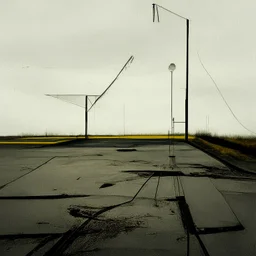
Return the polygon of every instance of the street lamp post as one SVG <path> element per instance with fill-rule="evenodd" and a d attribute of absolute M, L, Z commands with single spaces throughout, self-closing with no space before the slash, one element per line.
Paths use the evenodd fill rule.
<path fill-rule="evenodd" d="M 159 21 L 159 16 L 158 7 L 180 18 L 186 21 L 186 89 L 185 108 L 185 140 L 188 141 L 188 97 L 189 79 L 189 29 L 190 23 L 189 19 L 186 18 L 174 12 L 159 5 L 154 3 L 153 6 L 153 23 L 155 20 L 155 12 L 156 12 L 158 19 L 158 23 Z"/>
<path fill-rule="evenodd" d="M 170 106 L 171 110 L 171 127 L 172 143 L 172 154 L 170 154 L 170 140 L 169 143 L 169 154 L 170 162 L 172 158 L 172 166 L 175 165 L 174 147 L 174 125 L 173 108 L 173 73 L 176 68 L 176 65 L 173 63 L 171 63 L 168 68 L 168 69 L 171 73 L 171 108 Z M 171 164 L 170 165 L 171 167 Z"/>
<path fill-rule="evenodd" d="M 176 65 L 173 63 L 171 63 L 168 68 L 171 73 L 171 133 L 173 137 L 174 133 L 174 125 L 173 118 L 174 120 L 173 115 L 173 73 L 176 68 Z"/>

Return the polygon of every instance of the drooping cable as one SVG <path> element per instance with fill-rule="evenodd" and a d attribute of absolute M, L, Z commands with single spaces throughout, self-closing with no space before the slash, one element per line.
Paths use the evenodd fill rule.
<path fill-rule="evenodd" d="M 91 108 L 97 103 L 99 99 L 103 97 L 104 95 L 110 88 L 118 78 L 126 67 L 133 62 L 134 58 L 132 55 L 125 64 L 117 75 L 114 79 L 110 84 L 103 92 L 95 101 L 89 109 L 88 111 L 90 111 Z"/>
<path fill-rule="evenodd" d="M 213 78 L 204 65 L 200 57 L 199 52 L 197 52 L 199 60 L 202 66 L 214 84 L 220 95 L 228 108 L 233 116 L 240 125 L 249 132 L 255 135 L 256 135 L 256 133 L 246 127 L 238 118 L 233 111 L 224 97 L 217 84 Z"/>

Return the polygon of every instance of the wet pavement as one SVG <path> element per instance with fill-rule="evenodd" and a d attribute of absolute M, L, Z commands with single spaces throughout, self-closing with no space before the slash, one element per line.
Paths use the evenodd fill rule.
<path fill-rule="evenodd" d="M 50 147 L 0 147 L 0 255 L 121 255 L 256 255 L 256 203 L 256 175 L 234 177 L 234 172 L 220 162 L 192 146 L 182 142 L 175 141 L 174 149 L 175 161 L 169 157 L 169 148 L 167 140 L 101 139 L 103 140 L 75 141 L 69 144 Z"/>

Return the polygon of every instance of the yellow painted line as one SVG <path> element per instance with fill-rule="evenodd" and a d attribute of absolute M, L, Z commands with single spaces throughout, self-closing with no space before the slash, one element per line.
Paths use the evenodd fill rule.
<path fill-rule="evenodd" d="M 25 140 L 40 140 L 44 139 L 42 140 L 58 139 L 75 139 L 78 137 L 65 136 L 67 137 L 23 137 L 18 139 Z"/>
<path fill-rule="evenodd" d="M 116 138 L 125 139 L 169 139 L 167 138 L 173 139 L 171 138 L 178 139 L 185 139 L 185 137 L 184 135 L 178 136 L 159 135 L 133 135 L 109 136 L 95 136 L 91 135 L 93 136 L 88 136 L 89 139 L 118 139 Z M 189 139 L 193 139 L 195 137 L 193 136 L 188 136 Z"/>
<path fill-rule="evenodd" d="M 48 142 L 39 142 L 41 141 L 34 142 L 28 141 L 30 142 L 22 141 L 4 141 L 6 142 L 2 141 L 2 143 L 0 140 L 0 145 L 49 145 L 58 144 L 60 143 L 70 141 L 68 140 L 60 140 L 62 141 Z"/>
<path fill-rule="evenodd" d="M 29 139 L 30 141 L 0 141 L 0 145 L 52 145 L 61 143 L 77 139 L 84 139 L 84 136 L 78 136 L 76 137 L 47 137 L 47 139 L 52 139 L 56 138 L 60 139 L 56 141 L 31 141 L 32 140 L 40 140 L 38 139 L 46 140 L 46 138 L 44 137 L 33 137 L 21 138 L 24 140 L 28 140 Z M 112 135 L 114 136 L 108 135 L 91 135 L 87 137 L 90 139 L 169 139 L 167 138 L 174 139 L 179 139 L 184 140 L 186 136 L 182 135 L 171 136 L 165 135 Z M 196 137 L 191 135 L 187 137 L 190 139 L 194 139 Z M 61 138 L 66 139 L 64 140 L 60 140 Z"/>

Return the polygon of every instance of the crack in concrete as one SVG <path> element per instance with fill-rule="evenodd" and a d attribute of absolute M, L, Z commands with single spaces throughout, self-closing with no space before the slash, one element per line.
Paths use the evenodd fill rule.
<path fill-rule="evenodd" d="M 29 196 L 0 196 L 0 200 L 45 200 L 60 199 L 77 198 L 85 197 L 89 197 L 91 195 L 80 194 L 72 195 L 64 194 L 61 194 L 57 195 L 47 195 Z"/>
<path fill-rule="evenodd" d="M 35 168 L 28 172 L 20 176 L 5 184 L 1 186 L 0 185 L 0 190 L 7 186 L 8 185 L 14 182 L 27 175 L 33 172 L 41 167 L 45 165 L 55 158 L 57 157 L 55 156 L 51 158 Z"/>
<path fill-rule="evenodd" d="M 68 247 L 68 246 L 72 244 L 77 237 L 77 234 L 87 225 L 91 222 L 92 218 L 98 217 L 101 214 L 123 205 L 130 203 L 135 199 L 142 189 L 153 176 L 155 174 L 153 173 L 142 185 L 133 198 L 125 202 L 118 204 L 110 206 L 105 207 L 93 214 L 92 217 L 87 220 L 77 227 L 75 227 L 66 232 L 60 240 L 45 254 L 45 256 L 54 255 L 59 256 L 57 255 L 62 255 L 62 254 Z"/>

